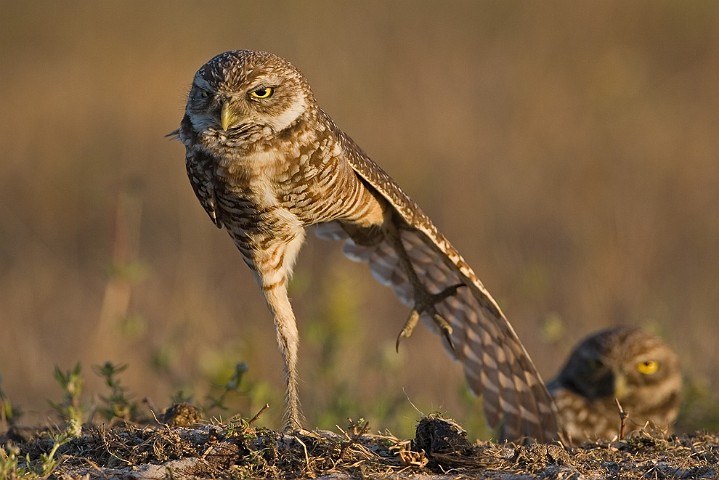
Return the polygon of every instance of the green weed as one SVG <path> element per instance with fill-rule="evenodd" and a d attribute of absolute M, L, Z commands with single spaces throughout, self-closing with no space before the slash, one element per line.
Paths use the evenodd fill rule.
<path fill-rule="evenodd" d="M 51 434 L 52 446 L 48 452 L 41 453 L 37 460 L 32 460 L 29 453 L 22 457 L 20 455 L 20 448 L 10 442 L 0 449 L 0 480 L 29 479 L 27 480 L 42 479 L 49 477 L 62 461 L 56 457 L 58 449 L 72 440 L 73 436 L 68 430 Z"/>
<path fill-rule="evenodd" d="M 11 425 L 15 424 L 21 413 L 17 407 L 13 405 L 5 393 L 2 388 L 2 377 L 0 377 L 0 430 L 6 430 Z"/>
<path fill-rule="evenodd" d="M 127 389 L 121 382 L 118 375 L 127 369 L 127 365 L 116 365 L 108 361 L 101 365 L 97 365 L 93 367 L 93 371 L 98 375 L 104 379 L 105 383 L 110 389 L 110 394 L 106 396 L 100 396 L 103 405 L 98 409 L 108 421 L 114 418 L 126 420 L 133 420 L 137 418 L 138 414 L 138 404 L 129 397 Z"/>
<path fill-rule="evenodd" d="M 84 381 L 81 372 L 81 366 L 78 362 L 73 369 L 66 371 L 61 370 L 58 366 L 55 366 L 54 373 L 55 379 L 63 391 L 63 399 L 60 403 L 49 402 L 52 407 L 61 417 L 66 423 L 66 429 L 71 436 L 78 437 L 82 434 L 82 426 L 84 422 L 86 411 L 81 405 L 81 396 Z"/>
<path fill-rule="evenodd" d="M 245 362 L 236 363 L 232 376 L 222 387 L 218 396 L 208 395 L 206 397 L 206 403 L 203 407 L 205 411 L 210 411 L 215 409 L 228 410 L 228 406 L 226 404 L 227 396 L 233 393 L 238 393 L 244 376 L 248 369 L 249 368 Z"/>

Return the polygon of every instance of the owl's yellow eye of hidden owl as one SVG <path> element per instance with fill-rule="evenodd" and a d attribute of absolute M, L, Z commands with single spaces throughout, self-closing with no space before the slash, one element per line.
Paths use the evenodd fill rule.
<path fill-rule="evenodd" d="M 648 361 L 643 361 L 636 364 L 637 371 L 645 375 L 651 375 L 657 372 L 659 368 L 659 362 L 652 360 L 646 360 Z"/>
<path fill-rule="evenodd" d="M 273 94 L 274 90 L 272 87 L 260 87 L 250 92 L 251 96 L 258 99 L 263 99 L 268 98 Z"/>

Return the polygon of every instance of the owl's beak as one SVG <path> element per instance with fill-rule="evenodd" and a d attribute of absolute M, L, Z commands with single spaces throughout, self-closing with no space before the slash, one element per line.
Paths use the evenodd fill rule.
<path fill-rule="evenodd" d="M 626 395 L 628 391 L 628 387 L 626 377 L 620 372 L 615 372 L 614 377 L 614 397 L 618 399 L 622 399 Z"/>
<path fill-rule="evenodd" d="M 238 124 L 240 120 L 239 116 L 233 108 L 230 100 L 227 100 L 222 103 L 220 119 L 222 128 L 225 132 L 230 128 Z"/>

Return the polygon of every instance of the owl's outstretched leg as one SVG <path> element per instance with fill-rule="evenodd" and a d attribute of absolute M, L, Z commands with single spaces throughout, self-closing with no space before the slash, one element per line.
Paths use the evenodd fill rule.
<path fill-rule="evenodd" d="M 399 343 L 402 338 L 409 338 L 423 313 L 427 313 L 432 319 L 452 350 L 454 350 L 454 345 L 451 339 L 452 327 L 444 317 L 437 312 L 435 305 L 456 293 L 457 289 L 465 285 L 460 283 L 446 288 L 438 293 L 429 293 L 415 271 L 410 258 L 402 241 L 398 230 L 394 229 L 390 233 L 397 252 L 400 264 L 412 286 L 414 298 L 414 305 L 410 314 L 396 340 L 396 349 L 400 348 Z"/>

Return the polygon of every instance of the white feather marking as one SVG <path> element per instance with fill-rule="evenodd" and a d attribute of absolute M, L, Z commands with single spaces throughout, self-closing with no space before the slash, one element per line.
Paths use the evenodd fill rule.
<path fill-rule="evenodd" d="M 283 130 L 293 123 L 296 119 L 306 111 L 306 101 L 304 95 L 298 95 L 288 108 L 282 112 L 269 118 L 268 120 L 275 131 L 279 131 Z"/>

